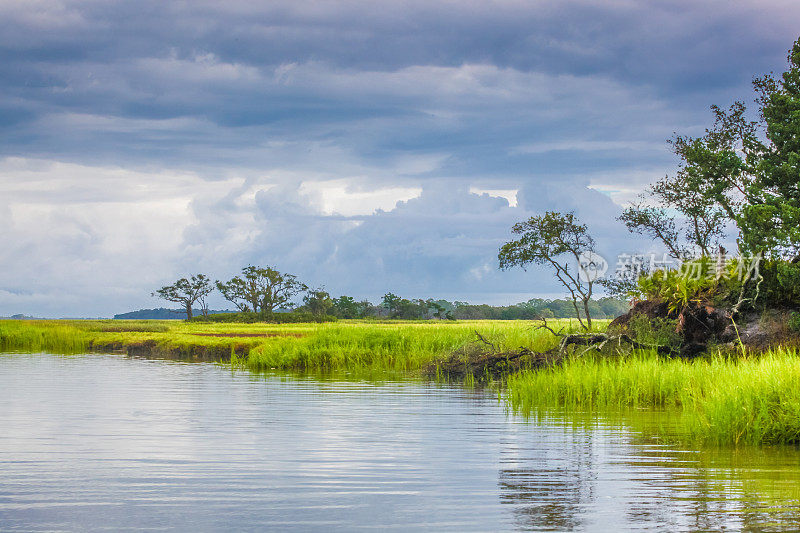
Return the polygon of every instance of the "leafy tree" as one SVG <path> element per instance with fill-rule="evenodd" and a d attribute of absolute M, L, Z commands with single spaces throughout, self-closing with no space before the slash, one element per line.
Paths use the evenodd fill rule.
<path fill-rule="evenodd" d="M 448 302 L 442 300 L 436 301 L 429 299 L 425 303 L 428 309 L 432 312 L 432 316 L 440 320 L 445 319 L 452 320 L 453 318 L 452 312 L 449 308 Z"/>
<path fill-rule="evenodd" d="M 663 242 L 673 257 L 684 259 L 689 249 L 694 248 L 702 255 L 709 256 L 723 236 L 725 226 L 735 228 L 739 252 L 777 257 L 792 257 L 800 251 L 800 38 L 788 54 L 788 70 L 778 78 L 768 75 L 754 80 L 759 112 L 758 120 L 749 120 L 745 103 L 736 102 L 726 110 L 713 105 L 714 123 L 701 137 L 676 136 L 670 143 L 680 159 L 679 171 L 650 187 L 639 203 L 626 210 L 620 218 L 630 230 L 647 234 Z M 679 243 L 681 236 L 687 245 Z M 676 211 L 680 217 L 669 214 Z"/>
<path fill-rule="evenodd" d="M 361 318 L 375 316 L 378 310 L 369 300 L 363 300 L 357 303 L 358 309 L 357 316 Z"/>
<path fill-rule="evenodd" d="M 187 314 L 187 319 L 191 319 L 193 315 L 193 307 L 196 302 L 200 302 L 203 316 L 207 316 L 208 312 L 208 307 L 205 298 L 213 289 L 210 279 L 202 274 L 192 275 L 189 279 L 181 278 L 171 285 L 162 287 L 151 294 L 171 302 L 179 303 L 183 305 Z"/>
<path fill-rule="evenodd" d="M 359 304 L 355 301 L 353 297 L 343 295 L 332 300 L 332 311 L 336 317 L 350 319 L 359 317 Z"/>
<path fill-rule="evenodd" d="M 586 225 L 580 223 L 573 213 L 546 212 L 544 215 L 532 217 L 526 221 L 515 224 L 511 230 L 521 238 L 507 243 L 500 248 L 498 256 L 501 270 L 517 266 L 524 268 L 530 264 L 548 265 L 552 267 L 556 277 L 570 294 L 576 315 L 583 329 L 591 329 L 591 316 L 589 303 L 593 292 L 593 280 L 591 276 L 581 276 L 578 270 L 583 257 L 594 253 L 594 240 L 588 233 Z M 583 309 L 583 318 L 578 306 L 580 302 Z"/>
<path fill-rule="evenodd" d="M 386 309 L 389 317 L 393 317 L 397 315 L 399 311 L 399 306 L 402 299 L 398 296 L 390 292 L 384 295 L 382 301 L 382 307 Z"/>
<path fill-rule="evenodd" d="M 311 313 L 316 316 L 328 315 L 334 307 L 334 302 L 331 298 L 329 293 L 320 288 L 309 290 L 303 300 L 305 308 Z"/>
<path fill-rule="evenodd" d="M 235 276 L 225 283 L 217 281 L 216 286 L 225 298 L 233 303 L 240 311 L 267 314 L 273 313 L 276 308 L 287 305 L 294 296 L 308 288 L 307 286 L 297 280 L 296 276 L 282 273 L 270 267 L 263 268 L 250 265 L 244 268 L 240 276 Z"/>
<path fill-rule="evenodd" d="M 420 319 L 425 318 L 428 310 L 427 302 L 421 299 L 411 300 L 402 298 L 397 303 L 395 315 L 396 318 L 407 319 Z"/>

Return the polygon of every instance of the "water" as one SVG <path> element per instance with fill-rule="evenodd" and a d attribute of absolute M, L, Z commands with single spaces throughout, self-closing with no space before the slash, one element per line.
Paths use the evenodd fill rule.
<path fill-rule="evenodd" d="M 800 451 L 789 447 L 699 451 L 658 444 L 617 420 L 612 423 L 589 414 L 551 415 L 532 422 L 506 412 L 496 393 L 418 383 L 338 381 L 286 376 L 256 376 L 208 364 L 185 364 L 110 356 L 1 355 L 0 360 L 0 531 L 252 530 L 349 531 L 364 529 L 483 531 L 516 530 L 786 530 L 800 527 Z"/>

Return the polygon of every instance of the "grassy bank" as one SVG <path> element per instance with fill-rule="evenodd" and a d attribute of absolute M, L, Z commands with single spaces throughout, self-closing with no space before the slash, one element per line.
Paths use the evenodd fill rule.
<path fill-rule="evenodd" d="M 333 370 L 387 370 L 413 372 L 424 368 L 439 358 L 476 339 L 476 330 L 500 346 L 512 349 L 523 346 L 533 350 L 544 350 L 557 343 L 552 334 L 543 330 L 533 330 L 533 323 L 520 321 L 421 321 L 417 322 L 344 320 L 333 323 L 315 324 L 235 324 L 162 321 L 14 321 L 0 321 L 0 351 L 48 351 L 60 353 L 78 353 L 90 351 L 119 351 L 135 355 L 146 355 L 194 360 L 226 360 L 233 357 L 235 363 L 255 371 L 272 369 Z M 569 327 L 571 321 L 563 320 L 555 323 Z"/>
<path fill-rule="evenodd" d="M 552 334 L 523 321 L 396 322 L 346 321 L 322 324 L 246 324 L 190 323 L 169 321 L 0 321 L 0 352 L 27 352 L 82 353 L 92 351 L 195 360 L 228 361 L 252 371 L 281 370 L 381 372 L 394 371 L 413 376 L 455 350 L 476 341 L 476 330 L 502 350 L 524 347 L 537 352 L 553 347 L 557 342 Z M 584 410 L 612 411 L 634 408 L 668 408 L 679 414 L 681 431 L 688 439 L 712 443 L 800 443 L 800 356 L 793 350 L 778 349 L 758 357 L 711 357 L 688 361 L 661 358 L 651 353 L 639 352 L 625 358 L 604 358 L 587 355 L 546 370 L 525 371 L 509 377 L 506 394 L 511 408 L 524 412 L 556 406 Z M 558 327 L 570 324 L 562 320 Z"/>
<path fill-rule="evenodd" d="M 588 409 L 608 409 L 654 407 L 676 407 L 681 409 L 680 426 L 684 437 L 693 441 L 717 444 L 760 443 L 800 443 L 800 357 L 795 351 L 776 349 L 759 357 L 729 357 L 715 356 L 690 361 L 661 359 L 654 354 L 644 353 L 621 359 L 607 359 L 588 357 L 567 361 L 563 366 L 536 372 L 523 372 L 509 378 L 507 398 L 513 409 L 525 412 L 548 406 Z"/>

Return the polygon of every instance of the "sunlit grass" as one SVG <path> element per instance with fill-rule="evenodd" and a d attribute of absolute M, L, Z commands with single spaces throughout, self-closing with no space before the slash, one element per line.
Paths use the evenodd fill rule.
<path fill-rule="evenodd" d="M 585 357 L 568 360 L 562 366 L 535 372 L 525 371 L 508 379 L 507 399 L 512 407 L 523 412 L 549 405 L 586 409 L 610 409 L 648 407 L 676 407 L 682 410 L 681 427 L 686 439 L 717 444 L 760 443 L 800 443 L 800 357 L 795 351 L 778 348 L 766 354 L 741 358 L 717 356 L 688 361 L 674 359 L 666 360 L 651 353 L 642 353 L 619 359 Z"/>
<path fill-rule="evenodd" d="M 524 347 L 534 350 L 543 350 L 555 346 L 556 340 L 547 330 L 536 329 L 536 323 L 524 321 L 390 321 L 350 320 L 318 324 L 265 324 L 188 323 L 180 321 L 0 321 L 0 351 L 50 351 L 60 353 L 77 353 L 87 351 L 129 350 L 146 343 L 154 354 L 190 357 L 201 352 L 217 359 L 227 359 L 233 354 L 235 364 L 256 371 L 272 369 L 323 370 L 373 370 L 416 371 L 470 342 L 476 342 L 476 330 L 492 341 L 500 349 L 514 349 Z M 556 327 L 572 330 L 578 327 L 576 321 L 565 320 L 552 321 Z M 601 327 L 608 321 L 598 321 Z"/>

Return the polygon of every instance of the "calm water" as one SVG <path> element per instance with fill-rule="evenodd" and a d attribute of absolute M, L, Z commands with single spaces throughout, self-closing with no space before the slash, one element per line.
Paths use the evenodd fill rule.
<path fill-rule="evenodd" d="M 783 530 L 800 527 L 800 452 L 790 447 L 700 452 L 659 445 L 617 424 L 603 424 L 586 415 L 549 416 L 533 423 L 507 413 L 495 393 L 416 383 L 324 381 L 290 376 L 256 376 L 211 365 L 141 360 L 115 356 L 0 355 L 0 531 L 190 530 L 195 531 L 255 530 L 346 531 L 365 529 L 483 531 L 514 530 Z"/>

